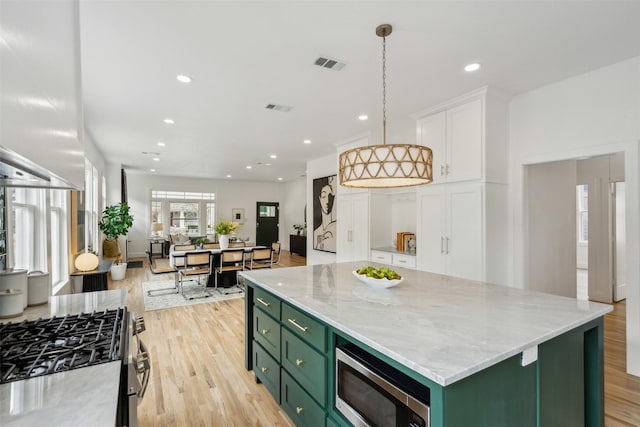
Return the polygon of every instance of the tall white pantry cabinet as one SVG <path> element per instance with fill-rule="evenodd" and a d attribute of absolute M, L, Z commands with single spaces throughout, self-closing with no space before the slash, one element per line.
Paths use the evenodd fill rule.
<path fill-rule="evenodd" d="M 425 271 L 500 284 L 506 284 L 507 218 L 507 115 L 506 98 L 487 88 L 483 88 L 413 115 L 417 122 L 417 143 L 431 147 L 434 157 L 434 183 L 416 188 L 416 200 L 417 218 L 416 229 L 417 251 L 417 268 Z"/>

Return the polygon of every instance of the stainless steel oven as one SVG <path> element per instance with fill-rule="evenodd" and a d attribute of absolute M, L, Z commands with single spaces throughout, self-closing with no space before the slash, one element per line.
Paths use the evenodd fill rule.
<path fill-rule="evenodd" d="M 124 346 L 125 351 L 121 375 L 122 380 L 120 385 L 119 402 L 119 421 L 118 425 L 121 427 L 137 427 L 137 408 L 140 399 L 142 399 L 146 391 L 150 376 L 150 362 L 148 350 L 138 335 L 145 330 L 144 318 L 140 317 L 136 318 L 129 312 L 128 333 L 123 335 L 123 340 L 127 340 Z"/>
<path fill-rule="evenodd" d="M 428 427 L 430 423 L 430 393 L 429 388 L 353 344 L 346 344 L 336 349 L 336 407 L 355 427 Z"/>

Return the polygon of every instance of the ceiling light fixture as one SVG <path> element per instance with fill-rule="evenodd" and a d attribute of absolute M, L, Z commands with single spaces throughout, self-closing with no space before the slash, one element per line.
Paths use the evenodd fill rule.
<path fill-rule="evenodd" d="M 363 114 L 359 116 L 358 117 L 359 120 L 364 121 L 368 120 L 368 116 Z"/>
<path fill-rule="evenodd" d="M 158 162 L 160 161 L 160 158 L 156 157 L 152 159 L 155 161 Z"/>
<path fill-rule="evenodd" d="M 157 145 L 161 147 L 164 147 L 166 144 L 163 142 L 158 142 Z"/>
<path fill-rule="evenodd" d="M 392 33 L 392 26 L 388 24 L 381 24 L 376 29 L 376 35 L 382 38 L 382 89 L 383 111 L 383 144 L 358 147 L 344 151 L 339 158 L 339 173 L 341 185 L 348 187 L 369 188 L 387 188 L 412 186 L 432 183 L 432 165 L 433 155 L 431 149 L 425 146 L 412 144 L 386 144 L 386 37 Z"/>
<path fill-rule="evenodd" d="M 156 172 L 156 169 L 151 168 L 150 171 L 151 172 Z"/>
<path fill-rule="evenodd" d="M 306 140 L 303 141 L 304 144 L 311 144 L 311 140 L 306 139 Z"/>
<path fill-rule="evenodd" d="M 270 158 L 274 159 L 278 157 L 276 156 L 278 155 L 272 154 L 271 153 Z"/>
<path fill-rule="evenodd" d="M 247 164 L 246 169 L 252 169 L 252 166 L 248 165 Z"/>
<path fill-rule="evenodd" d="M 284 179 L 281 177 L 276 178 L 279 180 L 277 181 L 281 181 Z"/>
<path fill-rule="evenodd" d="M 231 178 L 233 176 L 229 174 L 226 175 L 227 178 Z"/>
<path fill-rule="evenodd" d="M 471 72 L 476 71 L 481 68 L 479 63 L 472 63 L 465 66 L 464 69 L 467 72 Z"/>
<path fill-rule="evenodd" d="M 170 124 L 174 124 L 175 122 L 174 120 L 169 118 L 165 118 L 163 121 L 165 122 L 163 123 Z"/>
<path fill-rule="evenodd" d="M 177 75 L 176 78 L 179 81 L 183 83 L 189 83 L 193 80 L 188 76 L 184 75 Z"/>

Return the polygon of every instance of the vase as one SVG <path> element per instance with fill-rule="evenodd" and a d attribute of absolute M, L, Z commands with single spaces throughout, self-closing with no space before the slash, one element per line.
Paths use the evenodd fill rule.
<path fill-rule="evenodd" d="M 103 243 L 103 257 L 107 259 L 112 259 L 116 258 L 119 254 L 119 250 L 118 243 L 116 239 L 105 239 Z"/>
<path fill-rule="evenodd" d="M 119 280 L 123 280 L 125 278 L 127 267 L 127 263 L 115 263 L 110 266 L 111 279 L 115 281 Z"/>
<path fill-rule="evenodd" d="M 219 239 L 220 249 L 228 249 L 229 245 L 229 236 L 227 235 L 219 235 Z"/>

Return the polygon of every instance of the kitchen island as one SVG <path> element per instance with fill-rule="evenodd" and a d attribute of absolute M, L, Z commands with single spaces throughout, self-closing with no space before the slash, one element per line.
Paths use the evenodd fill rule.
<path fill-rule="evenodd" d="M 382 290 L 369 288 L 354 277 L 351 272 L 369 262 L 364 261 L 239 273 L 246 279 L 246 365 L 267 388 L 298 425 L 351 425 L 335 410 L 335 348 L 350 342 L 428 387 L 430 392 L 431 426 L 603 426 L 603 315 L 612 310 L 610 306 L 567 298 L 400 268 L 396 269 L 405 279 L 398 287 Z M 300 346 L 307 360 L 314 358 L 318 373 L 300 372 L 287 352 Z M 297 388 L 305 393 L 303 401 L 311 410 L 302 410 L 302 403 L 288 401 L 292 395 L 284 391 Z"/>
<path fill-rule="evenodd" d="M 113 361 L 83 368 L 0 384 L 0 426 L 28 427 L 48 425 L 57 427 L 96 426 L 113 427 L 116 423 L 116 418 L 122 361 Z M 50 297 L 49 304 L 28 308 L 21 317 L 5 320 L 12 322 L 50 317 L 120 308 L 126 305 L 126 290 L 122 289 Z"/>

